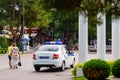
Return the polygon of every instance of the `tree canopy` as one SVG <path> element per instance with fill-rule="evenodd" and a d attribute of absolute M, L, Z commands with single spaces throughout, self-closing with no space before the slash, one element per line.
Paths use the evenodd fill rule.
<path fill-rule="evenodd" d="M 119 12 L 120 14 L 120 0 L 44 0 L 44 6 L 46 9 L 50 8 L 54 8 L 52 7 L 56 8 L 61 11 L 65 10 L 74 11 L 72 10 L 86 11 L 86 10 L 89 11 L 104 12 L 106 12 L 111 11 L 112 15 L 115 15 L 120 16 Z"/>
<path fill-rule="evenodd" d="M 0 0 L 0 27 L 5 28 L 2 26 L 10 25 L 12 33 L 15 35 L 17 34 L 17 32 L 13 32 L 13 28 L 17 27 L 16 28 L 18 32 L 20 27 L 21 29 L 20 31 L 22 31 L 24 26 L 23 25 L 23 20 L 24 18 L 25 26 L 26 27 L 30 28 L 37 27 L 46 29 L 45 33 L 48 29 L 49 31 L 54 29 L 54 32 L 60 32 L 58 33 L 65 32 L 72 33 L 72 35 L 75 31 L 77 34 L 78 27 L 77 29 L 78 16 L 78 12 L 84 12 L 88 11 L 89 12 L 85 14 L 90 18 L 89 21 L 92 21 L 92 22 L 90 22 L 90 26 L 94 27 L 95 26 L 97 22 L 97 19 L 96 14 L 100 12 L 109 14 L 110 16 L 114 15 L 116 17 L 120 16 L 120 0 Z M 55 11 L 50 11 L 54 8 L 56 9 Z M 92 30 L 91 33 L 92 34 L 93 29 L 89 29 Z M 22 35 L 22 33 L 24 32 L 21 32 L 21 37 Z M 64 26 L 64 30 L 63 28 Z M 53 13 L 54 12 L 54 15 Z"/>
<path fill-rule="evenodd" d="M 28 27 L 37 27 L 41 26 L 42 27 L 46 26 L 51 22 L 50 17 L 51 16 L 49 12 L 44 10 L 41 5 L 42 5 L 41 1 L 39 0 L 26 0 L 25 7 L 25 21 L 26 19 L 25 23 L 26 21 L 25 25 Z"/>

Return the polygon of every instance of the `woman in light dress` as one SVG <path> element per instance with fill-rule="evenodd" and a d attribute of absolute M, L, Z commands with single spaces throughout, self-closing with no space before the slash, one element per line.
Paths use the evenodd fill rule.
<path fill-rule="evenodd" d="M 13 43 L 12 46 L 11 53 L 11 57 L 12 59 L 11 60 L 13 69 L 17 69 L 18 62 L 20 61 L 20 56 L 19 49 L 16 45 L 16 43 Z"/>

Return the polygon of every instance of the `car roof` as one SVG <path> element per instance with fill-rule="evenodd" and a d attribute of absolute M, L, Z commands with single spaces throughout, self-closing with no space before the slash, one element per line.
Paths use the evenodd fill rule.
<path fill-rule="evenodd" d="M 48 45 L 49 44 L 45 45 L 40 45 L 43 46 L 66 46 L 64 45 L 60 45 L 52 44 Z"/>
<path fill-rule="evenodd" d="M 48 48 L 49 49 L 53 49 L 51 48 L 56 49 L 63 47 L 65 47 L 65 45 L 57 45 L 51 44 L 53 45 L 43 45 L 39 46 L 38 50 L 47 51 Z M 44 50 L 45 48 L 46 50 Z"/>

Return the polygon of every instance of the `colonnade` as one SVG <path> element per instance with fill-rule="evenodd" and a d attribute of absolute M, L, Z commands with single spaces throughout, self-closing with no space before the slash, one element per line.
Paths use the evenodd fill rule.
<path fill-rule="evenodd" d="M 79 28 L 79 53 L 78 51 L 79 55 L 79 62 L 83 63 L 84 62 L 87 60 L 86 57 L 88 53 L 88 33 L 89 35 L 88 30 L 88 18 L 84 13 L 80 13 L 79 11 L 79 26 L 78 24 Z M 106 52 L 106 14 L 100 13 L 96 16 L 99 18 L 101 18 L 101 19 L 103 23 L 99 25 L 97 25 L 97 54 L 99 59 L 101 59 L 105 60 Z M 111 44 L 112 48 L 111 47 L 112 51 L 111 53 L 113 54 L 111 54 L 113 58 L 113 60 L 115 60 L 119 58 L 120 58 L 120 18 L 112 18 L 112 40 L 111 38 L 112 42 L 112 46 Z"/>

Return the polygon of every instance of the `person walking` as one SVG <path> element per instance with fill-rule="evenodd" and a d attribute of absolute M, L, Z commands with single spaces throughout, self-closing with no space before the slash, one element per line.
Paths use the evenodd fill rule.
<path fill-rule="evenodd" d="M 20 61 L 20 56 L 19 49 L 16 45 L 16 43 L 14 43 L 12 44 L 11 53 L 11 58 L 12 62 L 11 60 L 13 68 L 13 69 L 17 69 L 18 62 Z"/>
<path fill-rule="evenodd" d="M 11 59 L 11 55 L 12 43 L 8 48 L 8 56 L 9 64 L 10 68 L 12 68 Z"/>

